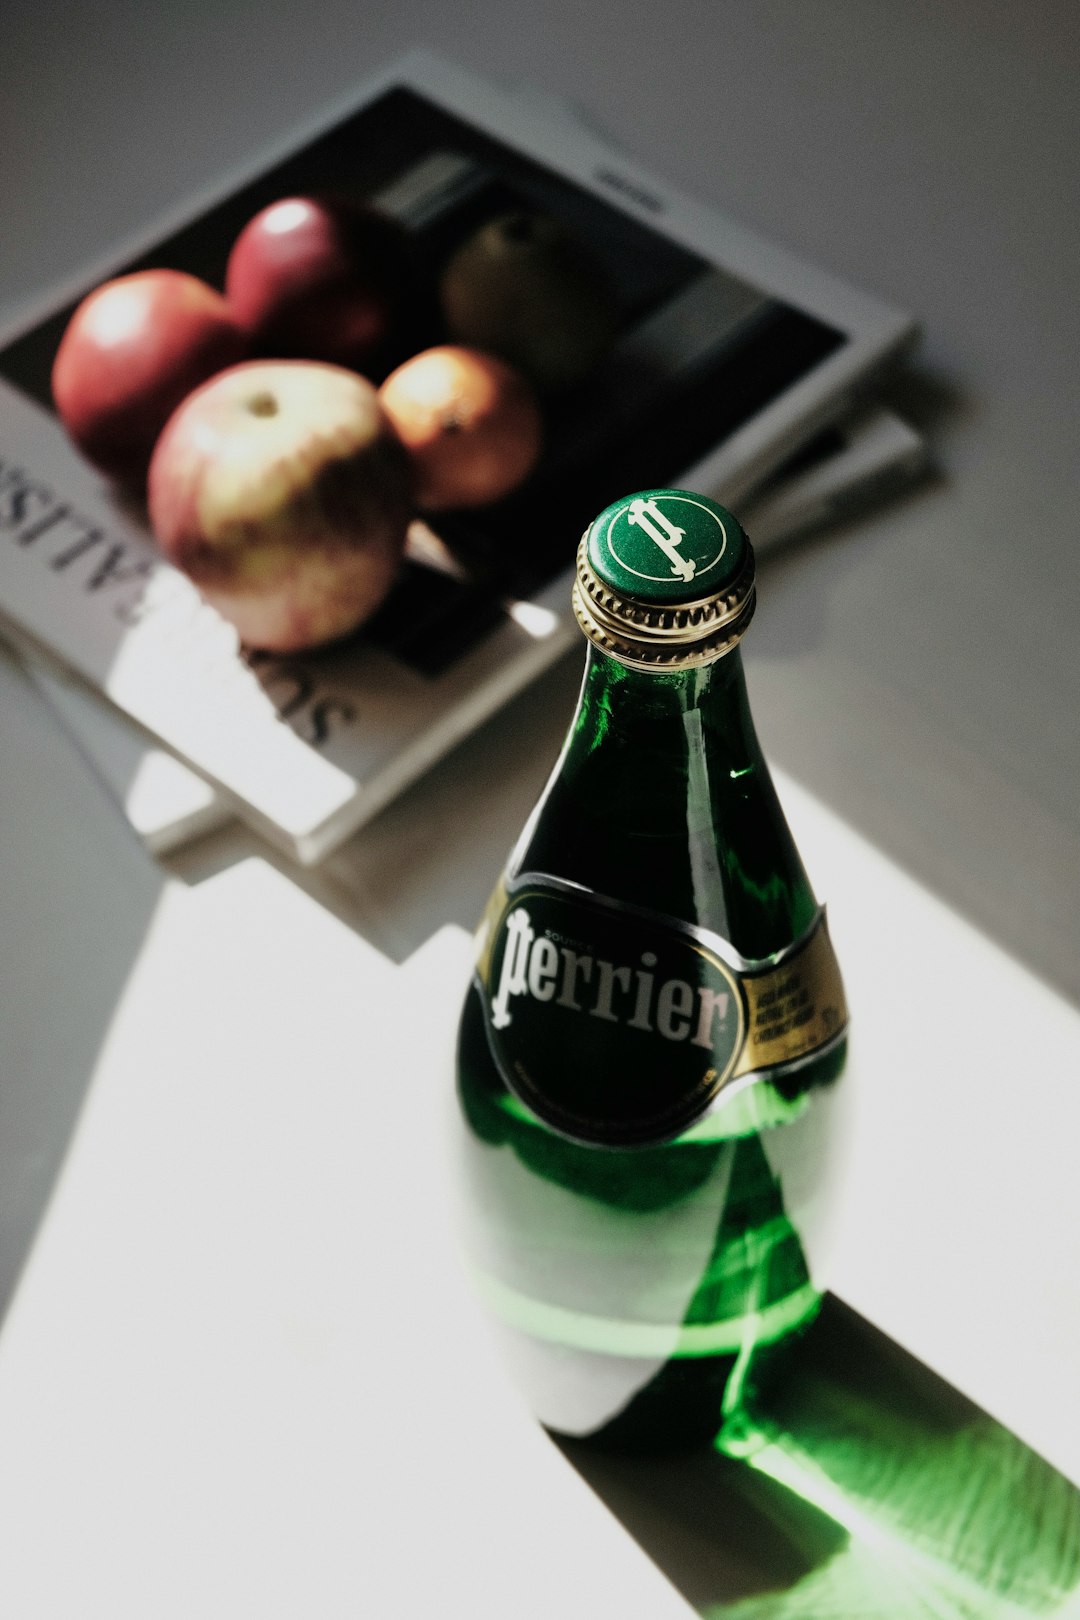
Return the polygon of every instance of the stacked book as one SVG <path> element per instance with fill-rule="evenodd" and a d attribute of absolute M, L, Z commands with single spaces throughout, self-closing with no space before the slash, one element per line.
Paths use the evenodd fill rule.
<path fill-rule="evenodd" d="M 261 158 L 244 182 L 181 212 L 56 294 L 4 338 L 0 350 L 0 626 L 148 846 L 161 852 L 239 816 L 302 864 L 321 860 L 445 752 L 575 642 L 568 583 L 582 526 L 612 498 L 634 487 L 688 484 L 736 507 L 760 554 L 909 480 L 925 462 L 920 436 L 873 399 L 877 385 L 913 341 L 912 320 L 668 189 L 558 106 L 530 94 L 502 94 L 423 54 L 382 72 L 345 107 Z M 70 443 L 52 408 L 49 376 L 59 339 L 78 299 L 107 276 L 164 264 L 216 281 L 237 225 L 274 198 L 343 189 L 401 219 L 435 262 L 481 222 L 510 206 L 539 210 L 566 221 L 608 270 L 618 294 L 618 334 L 594 376 L 550 407 L 543 459 L 520 496 L 413 524 L 399 581 L 374 619 L 348 641 L 298 656 L 256 655 L 157 549 L 140 506 L 111 488 Z"/>

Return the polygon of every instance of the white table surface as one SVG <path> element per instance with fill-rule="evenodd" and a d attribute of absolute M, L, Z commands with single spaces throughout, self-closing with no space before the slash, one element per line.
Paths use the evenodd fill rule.
<path fill-rule="evenodd" d="M 442 930 L 400 970 L 258 859 L 237 864 L 198 891 L 170 883 L 151 910 L 138 960 L 119 994 L 67 1158 L 0 1340 L 0 1612 L 34 1620 L 80 1615 L 170 1620 L 205 1612 L 252 1620 L 423 1615 L 449 1597 L 453 1611 L 479 1617 L 594 1616 L 607 1604 L 642 1620 L 690 1613 L 682 1600 L 531 1420 L 504 1378 L 479 1316 L 467 1303 L 446 1221 L 444 1116 L 451 1105 L 450 1049 L 470 952 L 458 930 Z M 539 1538 L 559 1551 L 538 1560 Z"/>
<path fill-rule="evenodd" d="M 0 896 L 5 915 L 22 915 L 28 889 L 40 898 L 64 951 L 29 927 L 22 939 L 42 994 L 36 1024 L 54 1035 L 20 1051 L 17 1019 L 0 1025 L 0 1071 L 21 1081 L 0 1091 L 0 1161 L 7 1259 L 43 1213 L 0 1337 L 0 1611 L 28 1620 L 189 1614 L 206 1591 L 233 1616 L 415 1614 L 444 1589 L 472 1613 L 678 1615 L 686 1606 L 526 1415 L 503 1380 L 449 1243 L 444 1175 L 453 1029 L 472 950 L 464 929 L 443 926 L 400 966 L 259 857 L 222 861 L 193 884 L 159 879 L 103 794 L 89 791 L 62 733 L 43 724 L 38 693 L 8 661 L 0 661 L 0 708 L 14 742 L 38 728 L 21 791 L 39 796 L 45 825 L 28 833 L 16 816 Z M 780 773 L 778 786 L 813 874 L 824 889 L 856 1019 L 847 1080 L 856 1104 L 832 1276 L 838 1295 L 1080 1483 L 1080 1418 L 1068 1392 L 1080 1354 L 1073 1146 L 1080 1124 L 1080 1015 Z M 647 1474 L 587 1475 L 628 1522 L 684 1591 L 701 1591 L 706 1578 L 769 1580 L 720 1508 L 709 1543 L 671 1551 L 672 1471 Z M 50 808 L 75 796 L 83 808 L 78 858 L 64 865 L 49 850 Z M 47 1015 L 71 974 L 78 974 L 80 1050 Z M 1042 1060 L 1035 1111 L 1018 1110 L 1015 1084 L 1036 1038 Z"/>
<path fill-rule="evenodd" d="M 1065 1366 L 1079 1344 L 1075 1244 L 1080 1198 L 1070 1177 L 1078 1062 L 1071 1003 L 1080 999 L 1080 825 L 1077 494 L 1077 175 L 1080 33 L 1073 7 L 989 8 L 967 0 L 933 12 L 848 0 L 602 7 L 594 0 L 569 10 L 476 6 L 463 16 L 420 0 L 361 15 L 341 0 L 73 7 L 60 28 L 50 10 L 15 0 L 4 15 L 9 72 L 0 113 L 0 314 L 12 313 L 152 215 L 344 91 L 371 66 L 416 43 L 432 44 L 477 69 L 569 97 L 656 170 L 920 316 L 927 332 L 918 362 L 894 395 L 933 436 L 941 473 L 918 494 L 768 563 L 747 652 L 754 710 L 771 756 L 895 865 L 878 869 L 910 961 L 911 982 L 893 1012 L 919 1024 L 922 982 L 934 1007 L 958 957 L 972 1042 L 938 1015 L 907 1076 L 893 1071 L 880 1118 L 905 1131 L 911 1163 L 891 1164 L 880 1183 L 896 1193 L 887 1253 L 856 1245 L 843 1258 L 849 1291 L 873 1300 L 882 1324 L 1076 1476 L 1078 1452 Z M 111 1022 L 170 874 L 190 885 L 212 928 L 212 877 L 258 849 L 248 835 L 231 830 L 157 866 L 139 849 L 28 683 L 0 657 L 0 916 L 4 917 L 0 1079 L 0 1298 L 11 1298 Z M 403 962 L 447 922 L 469 927 L 553 757 L 578 684 L 570 664 L 553 671 L 316 873 L 290 876 L 379 952 Z M 1023 1301 L 990 1289 L 984 1235 L 1003 1231 L 1002 1209 L 1010 1210 L 1008 1261 Z M 955 1252 L 927 1277 L 935 1209 L 948 1216 Z M 998 1160 L 1006 1120 L 1016 1129 L 1012 1172 Z M 830 897 L 837 913 L 845 879 L 838 863 Z M 996 1065 L 965 1059 L 992 1047 Z"/>

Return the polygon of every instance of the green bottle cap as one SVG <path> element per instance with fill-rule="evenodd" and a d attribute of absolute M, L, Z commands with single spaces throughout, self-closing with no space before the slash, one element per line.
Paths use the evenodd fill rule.
<path fill-rule="evenodd" d="M 693 491 L 666 488 L 641 491 L 610 504 L 589 527 L 580 543 L 574 608 L 583 632 L 606 652 L 633 666 L 649 668 L 681 668 L 712 661 L 734 646 L 751 620 L 755 600 L 753 551 L 740 523 L 725 507 Z"/>
<path fill-rule="evenodd" d="M 664 488 L 643 491 L 612 503 L 595 519 L 588 532 L 587 549 L 589 562 L 595 575 L 618 594 L 658 604 L 686 603 L 723 590 L 744 569 L 747 539 L 735 516 L 707 497 L 685 490 Z"/>

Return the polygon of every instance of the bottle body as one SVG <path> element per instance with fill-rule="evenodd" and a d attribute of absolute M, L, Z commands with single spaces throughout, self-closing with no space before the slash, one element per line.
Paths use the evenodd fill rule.
<path fill-rule="evenodd" d="M 560 762 L 510 861 L 492 906 L 460 1029 L 458 1058 L 460 1223 L 466 1260 L 520 1385 L 540 1420 L 558 1432 L 643 1448 L 715 1435 L 818 1308 L 841 1089 L 844 1014 L 820 911 L 787 828 L 753 730 L 738 651 L 697 669 L 640 673 L 590 647 L 581 700 Z"/>

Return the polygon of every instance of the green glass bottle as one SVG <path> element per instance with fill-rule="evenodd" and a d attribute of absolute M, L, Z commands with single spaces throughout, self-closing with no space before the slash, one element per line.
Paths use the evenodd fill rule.
<path fill-rule="evenodd" d="M 685 490 L 652 490 L 614 503 L 590 526 L 580 546 L 573 605 L 590 644 L 580 702 L 556 769 L 509 859 L 479 932 L 477 968 L 462 1014 L 458 1053 L 460 1221 L 467 1265 L 533 1411 L 552 1430 L 612 1445 L 660 1448 L 714 1437 L 739 1411 L 820 1304 L 819 1252 L 825 1231 L 847 1018 L 843 989 L 823 917 L 781 811 L 750 717 L 738 643 L 754 610 L 753 551 L 734 517 L 714 502 Z"/>

